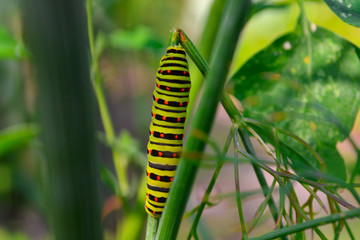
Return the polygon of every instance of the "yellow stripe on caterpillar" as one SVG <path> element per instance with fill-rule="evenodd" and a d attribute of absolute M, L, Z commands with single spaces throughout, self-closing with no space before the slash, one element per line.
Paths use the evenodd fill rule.
<path fill-rule="evenodd" d="M 184 127 L 186 119 L 186 109 L 189 102 L 189 92 L 191 88 L 190 78 L 185 50 L 180 46 L 172 46 L 167 49 L 166 55 L 160 61 L 160 66 L 156 74 L 155 90 L 153 94 L 152 120 L 149 131 L 149 142 L 147 146 L 148 159 L 147 174 L 147 195 L 145 203 L 145 207 L 148 214 L 154 217 L 160 217 L 165 205 L 175 173 L 176 169 L 182 150 L 182 146 L 184 135 Z"/>

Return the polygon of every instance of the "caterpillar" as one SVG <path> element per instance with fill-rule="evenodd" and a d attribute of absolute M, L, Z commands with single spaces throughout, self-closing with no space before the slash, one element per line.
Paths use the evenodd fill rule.
<path fill-rule="evenodd" d="M 146 169 L 147 181 L 145 208 L 148 214 L 154 217 L 160 217 L 163 211 L 175 173 L 182 149 L 183 145 L 184 131 L 184 126 L 186 118 L 186 112 L 189 101 L 189 93 L 191 84 L 185 50 L 180 46 L 171 46 L 166 50 L 166 55 L 161 58 L 160 65 L 156 75 L 156 85 L 153 94 L 152 119 L 149 131 L 149 141 L 147 147 L 148 164 Z"/>

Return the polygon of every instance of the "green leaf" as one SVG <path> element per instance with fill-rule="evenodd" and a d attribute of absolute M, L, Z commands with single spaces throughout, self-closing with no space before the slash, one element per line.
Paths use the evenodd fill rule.
<path fill-rule="evenodd" d="M 18 42 L 11 36 L 9 32 L 4 26 L 0 26 L 0 59 L 19 59 L 23 58 L 26 54 L 25 48 L 24 48 L 22 44 Z"/>
<path fill-rule="evenodd" d="M 356 0 L 325 0 L 325 1 L 332 11 L 341 19 L 345 22 L 360 28 L 360 1 Z"/>
<path fill-rule="evenodd" d="M 161 41 L 153 30 L 147 27 L 143 26 L 138 26 L 132 30 L 124 30 L 120 29 L 112 32 L 109 38 L 110 46 L 115 48 L 127 50 L 134 50 L 151 49 L 156 50 L 164 47 Z"/>
<path fill-rule="evenodd" d="M 33 124 L 22 124 L 20 125 L 14 126 L 3 129 L 0 133 L 0 157 L 23 146 L 36 136 L 39 132 L 39 130 L 37 126 Z"/>
<path fill-rule="evenodd" d="M 104 184 L 115 194 L 119 196 L 120 192 L 119 191 L 119 187 L 118 182 L 116 178 L 112 172 L 107 168 L 104 166 L 102 166 L 101 169 L 101 178 Z"/>
<path fill-rule="evenodd" d="M 357 113 L 360 108 L 360 63 L 356 53 L 356 47 L 340 37 L 324 29 L 318 27 L 306 37 L 300 27 L 293 32 L 278 39 L 268 47 L 254 56 L 237 71 L 231 79 L 227 87 L 228 91 L 233 93 L 243 103 L 245 116 L 268 121 L 297 135 L 310 144 L 324 159 L 327 173 L 345 180 L 346 176 L 344 161 L 336 150 L 336 143 L 348 137 Z M 316 160 L 302 150 L 302 146 L 286 136 L 280 136 L 282 141 L 288 145 L 287 153 L 294 158 L 291 148 L 299 152 L 319 170 L 320 166 Z M 305 170 L 301 159 L 297 157 L 298 161 L 293 162 L 295 171 Z"/>

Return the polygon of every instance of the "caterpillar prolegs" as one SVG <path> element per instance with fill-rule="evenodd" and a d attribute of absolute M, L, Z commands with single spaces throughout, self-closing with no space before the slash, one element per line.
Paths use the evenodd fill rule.
<path fill-rule="evenodd" d="M 191 86 L 190 78 L 185 50 L 180 46 L 172 46 L 167 49 L 166 55 L 160 60 L 160 66 L 156 75 L 156 87 L 153 94 L 152 121 L 150 125 L 149 136 L 149 141 L 147 147 L 148 164 L 146 169 L 147 179 L 147 194 L 145 202 L 145 206 L 147 213 L 154 217 L 160 217 L 164 208 L 175 173 L 182 149 L 183 145 L 184 129 L 184 125 L 186 118 L 186 111 L 189 101 L 189 93 Z"/>

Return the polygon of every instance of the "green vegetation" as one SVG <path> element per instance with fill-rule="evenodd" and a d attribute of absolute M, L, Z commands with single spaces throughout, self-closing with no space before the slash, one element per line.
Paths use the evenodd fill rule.
<path fill-rule="evenodd" d="M 360 176 L 360 49 L 360 4 L 355 0 L 258 0 L 213 0 L 201 25 L 194 18 L 203 8 L 203 1 L 162 1 L 120 0 L 52 1 L 37 0 L 18 3 L 6 0 L 0 11 L 0 163 L 0 239 L 127 239 L 311 239 L 355 239 L 359 235 L 360 197 L 358 192 Z M 169 40 L 180 43 L 187 52 L 192 82 L 184 149 L 163 215 L 159 220 L 146 215 L 144 208 L 146 177 L 146 147 L 156 69 Z"/>

